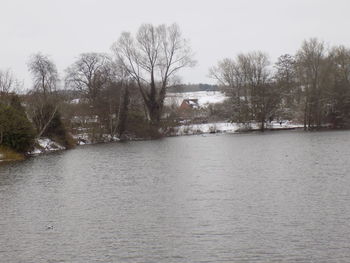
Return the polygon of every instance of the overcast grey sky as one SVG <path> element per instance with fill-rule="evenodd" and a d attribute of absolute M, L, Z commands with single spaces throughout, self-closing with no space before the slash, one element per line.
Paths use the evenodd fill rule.
<path fill-rule="evenodd" d="M 38 51 L 51 56 L 57 66 L 62 78 L 64 69 L 71 64 L 81 52 L 109 52 L 113 42 L 117 40 L 122 31 L 136 32 L 141 23 L 163 24 L 178 23 L 185 37 L 189 39 L 198 64 L 195 68 L 179 72 L 184 83 L 214 83 L 207 77 L 208 68 L 224 57 L 232 57 L 241 52 L 261 50 L 269 54 L 273 63 L 280 54 L 290 53 L 294 54 L 305 38 L 316 37 L 330 45 L 341 44 L 350 47 L 350 0 L 219 0 L 213 1 L 175 0 L 31 0 L 0 0 L 0 33 L 1 37 L 0 48 L 0 69 L 11 68 L 17 77 L 25 82 L 26 88 L 32 84 L 26 65 L 29 56 Z"/>

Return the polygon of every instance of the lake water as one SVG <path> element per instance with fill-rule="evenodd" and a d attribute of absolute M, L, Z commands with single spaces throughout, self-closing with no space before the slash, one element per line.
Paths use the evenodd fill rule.
<path fill-rule="evenodd" d="M 132 142 L 83 146 L 73 150 L 40 156 L 21 162 L 0 166 L 0 262 L 52 263 L 65 262 L 249 262 L 350 262 L 350 131 L 324 132 L 295 132 L 273 132 L 244 134 L 177 137 L 153 141 Z"/>

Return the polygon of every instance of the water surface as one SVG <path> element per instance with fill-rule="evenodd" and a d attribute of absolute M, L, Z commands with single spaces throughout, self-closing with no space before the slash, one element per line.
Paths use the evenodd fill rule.
<path fill-rule="evenodd" d="M 232 135 L 175 137 L 154 141 L 134 142 L 85 146 L 69 151 L 40 156 L 21 162 L 0 166 L 0 262 L 210 262 L 350 262 L 350 131 L 312 133 L 296 132 L 274 132 Z"/>

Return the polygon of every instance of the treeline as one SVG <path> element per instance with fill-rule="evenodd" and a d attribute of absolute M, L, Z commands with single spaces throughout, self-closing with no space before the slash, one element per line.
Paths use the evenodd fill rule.
<path fill-rule="evenodd" d="M 72 133 L 79 140 L 88 140 L 95 142 L 127 137 L 153 138 L 159 136 L 159 131 L 167 88 L 177 83 L 176 73 L 184 67 L 192 66 L 196 63 L 192 58 L 192 52 L 176 24 L 155 26 L 148 24 L 143 24 L 135 35 L 127 32 L 122 33 L 119 39 L 112 45 L 110 54 L 93 52 L 80 54 L 74 63 L 67 68 L 63 76 L 59 76 L 56 66 L 49 56 L 39 53 L 32 55 L 28 61 L 28 69 L 32 76 L 33 84 L 30 90 L 25 94 L 18 95 L 21 85 L 9 71 L 0 71 L 0 144 L 21 151 L 28 151 L 33 145 L 35 138 L 44 137 L 49 137 L 68 147 L 74 144 Z M 15 107 L 13 100 L 18 102 Z M 18 104 L 23 108 L 17 109 Z"/>
<path fill-rule="evenodd" d="M 263 131 L 266 121 L 287 119 L 303 122 L 306 129 L 320 128 L 327 125 L 337 128 L 350 126 L 350 49 L 342 46 L 327 48 L 323 42 L 313 39 L 304 42 L 295 55 L 282 55 L 275 64 L 271 65 L 267 54 L 260 52 L 253 52 L 222 60 L 214 67 L 210 68 L 210 76 L 218 80 L 218 86 L 205 84 L 180 86 L 176 77 L 179 70 L 185 67 L 192 67 L 196 64 L 187 40 L 183 37 L 177 24 L 171 26 L 143 24 L 135 35 L 125 31 L 112 46 L 110 54 L 93 52 L 80 54 L 72 65 L 65 70 L 64 75 L 59 76 L 56 66 L 49 56 L 38 53 L 31 56 L 27 62 L 28 69 L 32 76 L 33 84 L 26 94 L 20 93 L 24 85 L 17 81 L 10 71 L 0 71 L 0 144 L 22 152 L 28 151 L 33 147 L 36 138 L 45 136 L 53 139 L 70 148 L 75 144 L 74 138 L 83 141 L 88 140 L 94 142 L 127 138 L 155 138 L 178 118 L 174 109 L 167 110 L 164 103 L 166 92 L 193 90 L 217 90 L 219 86 L 230 99 L 215 110 L 224 118 L 243 123 L 260 122 Z"/>
<path fill-rule="evenodd" d="M 261 123 L 261 127 L 263 131 L 266 122 L 270 120 L 279 119 L 295 120 L 304 123 L 304 129 L 317 129 L 327 126 L 337 128 L 350 127 L 350 49 L 343 46 L 338 46 L 327 48 L 324 42 L 314 39 L 304 41 L 299 50 L 293 55 L 288 54 L 280 56 L 275 64 L 271 65 L 267 54 L 260 52 L 253 52 L 246 54 L 240 54 L 233 58 L 227 58 L 218 62 L 217 66 L 210 69 L 210 76 L 216 79 L 231 100 L 226 104 L 233 122 L 246 122 L 257 121 Z"/>
<path fill-rule="evenodd" d="M 39 53 L 30 58 L 28 62 L 28 69 L 31 73 L 33 77 L 33 86 L 26 95 L 19 92 L 22 88 L 22 84 L 18 82 L 10 71 L 0 71 L 0 145 L 4 146 L 19 152 L 25 153 L 33 149 L 36 143 L 35 139 L 44 136 L 52 138 L 68 148 L 74 145 L 73 140 L 67 131 L 63 123 L 59 109 L 60 104 L 62 100 L 57 94 L 58 75 L 56 67 L 53 62 Z"/>

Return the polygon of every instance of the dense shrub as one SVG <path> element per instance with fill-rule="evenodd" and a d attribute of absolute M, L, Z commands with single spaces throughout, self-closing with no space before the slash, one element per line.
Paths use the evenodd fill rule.
<path fill-rule="evenodd" d="M 33 146 L 34 140 L 34 131 L 30 122 L 24 113 L 20 109 L 16 109 L 13 107 L 1 104 L 0 105 L 0 144 L 11 148 L 19 152 L 25 152 L 29 150 Z"/>
<path fill-rule="evenodd" d="M 162 136 L 159 132 L 159 127 L 155 127 L 150 125 L 148 121 L 149 120 L 146 120 L 143 113 L 141 112 L 130 112 L 128 117 L 128 121 L 127 128 L 125 133 L 126 137 L 132 138 L 143 139 L 156 139 L 162 137 Z"/>

